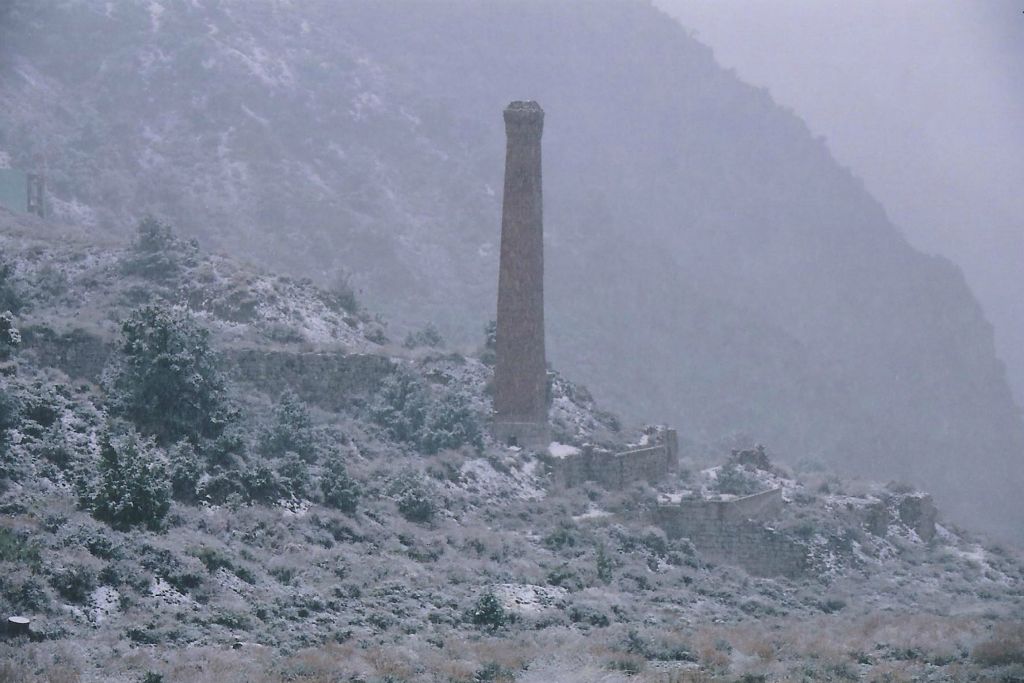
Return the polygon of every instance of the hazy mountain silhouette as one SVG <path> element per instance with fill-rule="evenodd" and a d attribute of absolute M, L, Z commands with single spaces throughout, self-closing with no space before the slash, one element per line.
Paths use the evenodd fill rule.
<path fill-rule="evenodd" d="M 494 307 L 504 134 L 500 110 L 511 99 L 537 99 L 547 111 L 544 142 L 549 354 L 560 371 L 589 385 L 601 401 L 633 418 L 669 420 L 694 443 L 714 443 L 740 433 L 767 443 L 782 457 L 827 459 L 878 477 L 905 477 L 932 489 L 951 512 L 994 529 L 1019 529 L 1024 428 L 993 350 L 992 331 L 955 265 L 912 250 L 878 204 L 794 115 L 716 65 L 710 52 L 667 17 L 643 2 L 306 2 L 290 6 L 261 3 L 38 3 L 13 1 L 0 25 L 0 149 L 22 168 L 45 158 L 55 214 L 105 234 L 127 234 L 138 216 L 153 211 L 210 246 L 322 282 L 349 271 L 370 305 L 401 327 L 436 322 L 450 339 L 478 341 Z"/>

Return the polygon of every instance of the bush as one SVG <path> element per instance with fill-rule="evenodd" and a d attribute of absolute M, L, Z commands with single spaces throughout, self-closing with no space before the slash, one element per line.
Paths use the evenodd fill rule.
<path fill-rule="evenodd" d="M 408 349 L 414 349 L 418 347 L 438 348 L 443 345 L 444 341 L 436 327 L 432 324 L 428 324 L 422 329 L 414 333 L 410 332 L 406 337 L 402 345 Z"/>
<path fill-rule="evenodd" d="M 436 512 L 435 493 L 429 489 L 428 485 L 420 475 L 409 473 L 401 476 L 392 486 L 392 491 L 397 503 L 399 511 L 405 519 L 412 522 L 425 523 L 433 519 Z"/>
<path fill-rule="evenodd" d="M 736 495 L 750 495 L 758 492 L 759 486 L 757 480 L 746 473 L 743 468 L 733 464 L 722 465 L 718 473 L 717 482 L 717 489 L 720 493 Z"/>
<path fill-rule="evenodd" d="M 339 310 L 344 311 L 350 314 L 356 314 L 359 310 L 359 304 L 354 287 L 352 286 L 350 276 L 346 273 L 340 273 L 335 279 L 333 284 L 329 289 L 327 293 L 328 297 L 328 306 L 335 310 Z"/>
<path fill-rule="evenodd" d="M 14 317 L 11 311 L 8 310 L 0 314 L 0 360 L 9 360 L 14 354 L 22 342 L 20 332 L 15 325 Z"/>
<path fill-rule="evenodd" d="M 293 391 L 286 390 L 281 396 L 275 410 L 272 424 L 260 435 L 260 449 L 264 454 L 279 457 L 290 451 L 307 460 L 314 459 L 316 452 L 316 448 L 313 424 L 306 406 Z"/>
<path fill-rule="evenodd" d="M 456 392 L 447 392 L 437 401 L 431 405 L 419 440 L 421 449 L 424 453 L 433 454 L 448 448 L 457 448 L 469 444 L 478 449 L 483 449 L 483 433 L 479 420 L 470 407 L 468 399 L 464 394 Z"/>
<path fill-rule="evenodd" d="M 975 662 L 987 666 L 999 666 L 1015 664 L 1024 664 L 1024 622 L 1014 624 L 997 624 L 993 632 L 989 637 L 975 645 L 971 652 L 971 657 Z"/>
<path fill-rule="evenodd" d="M 470 612 L 470 620 L 472 624 L 482 627 L 492 631 L 500 628 L 512 620 L 510 615 L 504 608 L 496 596 L 491 592 L 487 592 L 478 599 Z"/>
<path fill-rule="evenodd" d="M 285 486 L 275 471 L 265 464 L 260 464 L 242 473 L 242 481 L 248 498 L 253 502 L 274 503 L 285 495 Z"/>
<path fill-rule="evenodd" d="M 385 428 L 389 435 L 397 441 L 416 443 L 419 439 L 425 421 L 429 397 L 428 391 L 419 377 L 409 370 L 402 369 L 390 375 L 382 382 L 381 387 L 370 406 L 370 418 L 379 425 Z"/>
<path fill-rule="evenodd" d="M 147 216 L 140 221 L 130 255 L 126 257 L 122 263 L 122 271 L 127 274 L 138 275 L 155 280 L 166 280 L 175 277 L 181 271 L 181 243 L 175 238 L 171 226 L 151 216 Z"/>
<path fill-rule="evenodd" d="M 346 513 L 351 513 L 355 511 L 361 494 L 359 486 L 348 474 L 346 469 L 341 461 L 333 458 L 326 466 L 320 482 L 321 491 L 323 496 L 324 504 Z"/>
<path fill-rule="evenodd" d="M 289 452 L 277 467 L 277 473 L 280 479 L 284 493 L 295 498 L 304 498 L 309 490 L 310 480 L 308 466 L 304 460 L 300 458 L 298 454 Z"/>
<path fill-rule="evenodd" d="M 9 311 L 17 315 L 25 304 L 22 296 L 13 282 L 14 266 L 0 254 L 0 311 Z"/>
<path fill-rule="evenodd" d="M 50 576 L 50 584 L 62 597 L 72 603 L 81 604 L 85 603 L 91 592 L 97 588 L 97 578 L 95 572 L 88 567 L 80 565 L 73 565 L 56 569 Z"/>
<path fill-rule="evenodd" d="M 402 369 L 385 379 L 370 408 L 370 416 L 373 421 L 385 428 L 392 439 L 414 445 L 425 454 L 434 454 L 443 449 L 460 447 L 469 444 L 479 449 L 483 447 L 482 428 L 465 395 L 454 391 L 445 392 L 438 400 L 432 400 L 428 389 L 420 378 L 410 370 Z"/>
<path fill-rule="evenodd" d="M 159 528 L 169 508 L 171 492 L 163 462 L 158 450 L 131 428 L 120 434 L 114 434 L 109 428 L 102 438 L 98 485 L 91 502 L 94 516 L 116 527 L 126 527 L 142 524 L 151 529 Z"/>
<path fill-rule="evenodd" d="M 186 440 L 182 440 L 173 446 L 169 452 L 171 489 L 174 499 L 184 502 L 192 503 L 198 501 L 198 490 L 199 484 L 204 474 L 204 467 L 192 444 Z"/>
<path fill-rule="evenodd" d="M 10 391 L 8 387 L 0 386 L 0 445 L 6 441 L 7 431 L 18 426 L 20 422 L 20 402 L 16 396 Z"/>
<path fill-rule="evenodd" d="M 138 308 L 123 323 L 117 356 L 105 379 L 111 413 L 130 419 L 143 433 L 154 436 L 162 446 L 185 438 L 197 445 L 202 438 L 214 438 L 222 432 L 229 417 L 225 404 L 225 385 L 208 342 L 208 332 L 198 327 L 186 312 L 160 305 Z"/>

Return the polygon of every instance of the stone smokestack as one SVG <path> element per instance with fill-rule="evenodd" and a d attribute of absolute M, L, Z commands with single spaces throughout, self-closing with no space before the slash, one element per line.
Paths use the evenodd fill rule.
<path fill-rule="evenodd" d="M 541 146 L 544 112 L 536 102 L 516 101 L 504 109 L 507 142 L 503 205 L 497 315 L 494 409 L 494 436 L 498 441 L 524 446 L 546 447 L 549 441 L 547 372 L 545 350 L 543 284 L 543 236 Z"/>

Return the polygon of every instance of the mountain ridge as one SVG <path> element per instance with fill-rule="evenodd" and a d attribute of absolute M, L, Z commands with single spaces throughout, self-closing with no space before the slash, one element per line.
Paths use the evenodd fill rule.
<path fill-rule="evenodd" d="M 647 3 L 609 1 L 577 6 L 567 3 L 309 3 L 297 6 L 208 1 L 183 7 L 131 1 L 106 8 L 85 2 L 41 6 L 14 1 L 7 13 L 0 56 L 0 146 L 19 165 L 47 155 L 54 211 L 101 234 L 121 235 L 145 211 L 163 215 L 210 247 L 325 283 L 348 273 L 365 300 L 401 330 L 434 322 L 450 340 L 478 339 L 493 309 L 502 142 L 499 111 L 510 99 L 537 98 L 549 113 L 544 142 L 550 357 L 557 368 L 589 385 L 601 401 L 632 419 L 658 419 L 707 441 L 741 433 L 785 451 L 840 464 L 846 471 L 918 477 L 966 521 L 1018 530 L 1024 428 L 995 355 L 991 330 L 954 266 L 911 250 L 876 202 L 797 117 L 716 65 L 709 49 Z"/>

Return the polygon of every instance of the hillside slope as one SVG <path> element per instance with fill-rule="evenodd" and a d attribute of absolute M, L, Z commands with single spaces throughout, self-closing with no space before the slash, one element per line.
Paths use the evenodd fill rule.
<path fill-rule="evenodd" d="M 794 680 L 1017 680 L 1024 672 L 1024 562 L 1017 552 L 986 543 L 935 515 L 921 491 L 854 481 L 808 469 L 795 473 L 760 450 L 728 455 L 710 446 L 706 460 L 683 459 L 678 470 L 611 490 L 590 482 L 564 489 L 548 473 L 559 453 L 594 442 L 623 447 L 629 437 L 580 388 L 560 378 L 553 384 L 553 426 L 559 447 L 544 455 L 495 443 L 478 430 L 490 406 L 486 354 L 462 355 L 443 348 L 382 346 L 370 315 L 313 286 L 206 253 L 145 224 L 131 247 L 92 243 L 54 223 L 0 213 L 0 303 L 18 309 L 13 336 L 8 315 L 0 316 L 0 614 L 30 618 L 29 636 L 0 638 L 0 681 L 260 683 L 339 681 L 454 683 Z M 744 521 L 763 573 L 749 574 L 713 552 L 696 528 L 678 535 L 656 515 L 667 502 L 708 498 L 723 502 L 769 490 L 777 492 L 775 513 Z M 176 376 L 193 382 L 191 358 L 209 344 L 198 367 L 205 377 L 229 374 L 221 400 L 231 404 L 221 434 L 190 434 L 176 441 L 131 410 L 157 398 Z M 297 380 L 311 358 L 376 362 L 371 383 L 348 374 L 315 390 Z M 125 368 L 166 373 L 161 383 L 141 386 L 135 406 L 121 401 Z M 155 418 L 180 427 L 205 421 L 177 400 Z M 770 550 L 782 549 L 803 559 L 780 576 Z M 171 321 L 164 338 L 128 324 L 141 315 L 152 323 Z M 185 348 L 170 342 L 193 324 L 210 335 L 188 334 Z"/>
<path fill-rule="evenodd" d="M 493 312 L 503 144 L 500 110 L 510 99 L 535 98 L 545 107 L 545 199 L 551 358 L 561 371 L 588 384 L 602 401 L 629 417 L 667 420 L 698 441 L 755 438 L 790 454 L 832 461 L 849 471 L 912 479 L 932 489 L 959 518 L 1014 534 L 1024 527 L 1016 493 L 1023 483 L 1024 428 L 993 350 L 991 330 L 955 266 L 913 251 L 857 179 L 836 164 L 800 120 L 716 65 L 710 51 L 645 2 L 324 2 L 297 5 L 224 0 L 174 4 L 144 1 L 41 3 L 13 0 L 0 26 L 0 149 L 25 168 L 46 157 L 54 212 L 99 234 L 119 235 L 147 210 L 170 217 L 180 230 L 212 247 L 327 284 L 347 271 L 373 307 L 410 328 L 434 321 L 451 340 L 476 340 Z"/>

